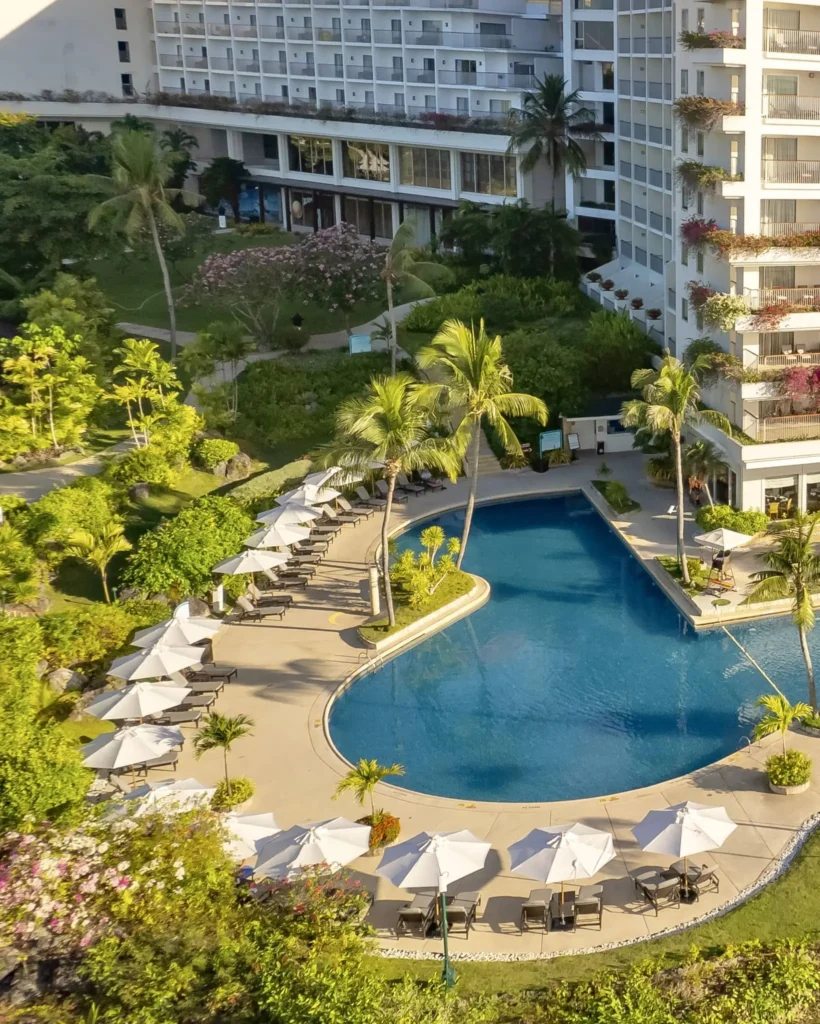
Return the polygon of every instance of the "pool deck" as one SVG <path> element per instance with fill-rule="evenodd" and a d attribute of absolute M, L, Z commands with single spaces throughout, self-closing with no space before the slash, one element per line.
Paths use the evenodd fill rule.
<path fill-rule="evenodd" d="M 468 829 L 494 846 L 484 869 L 451 889 L 480 889 L 483 898 L 474 932 L 452 936 L 451 952 L 503 958 L 530 958 L 643 938 L 693 920 L 734 898 L 768 869 L 810 816 L 820 810 L 820 771 L 805 794 L 786 798 L 770 795 L 761 766 L 778 741 L 770 740 L 679 780 L 616 796 L 530 805 L 468 802 L 425 796 L 382 784 L 376 791 L 376 802 L 401 818 L 403 839 L 425 830 Z M 230 773 L 252 777 L 256 785 L 251 811 L 274 811 L 281 827 L 343 815 L 354 819 L 364 813 L 349 795 L 333 801 L 332 794 L 346 767 L 326 739 L 322 718 L 328 700 L 341 682 L 365 663 L 368 655 L 355 630 L 369 614 L 366 557 L 378 541 L 379 513 L 368 521 L 340 533 L 306 593 L 298 595 L 284 620 L 275 624 L 226 624 L 215 640 L 215 659 L 238 666 L 238 680 L 226 687 L 216 707 L 223 714 L 247 713 L 255 722 L 254 734 L 238 742 L 229 756 Z M 536 826 L 577 821 L 614 832 L 617 856 L 595 880 L 604 883 L 604 929 L 585 928 L 573 933 L 518 932 L 519 904 L 538 883 L 510 873 L 506 847 Z M 628 874 L 643 865 L 667 866 L 667 859 L 641 853 L 629 830 L 651 809 L 687 800 L 724 805 L 739 826 L 721 850 L 692 859 L 719 868 L 720 894 L 709 894 L 693 905 L 655 912 L 637 901 Z M 668 512 L 673 494 L 648 485 L 639 453 L 607 456 L 614 475 L 644 507 L 638 515 L 619 526 L 642 559 L 674 552 L 674 514 Z M 433 955 L 440 951 L 440 940 L 407 937 L 397 941 L 393 932 L 397 909 L 413 897 L 374 875 L 378 859 L 363 857 L 350 867 L 377 898 L 369 918 L 383 948 L 407 955 Z M 479 499 L 555 493 L 585 486 L 596 476 L 600 458 L 591 457 L 542 475 L 526 471 L 511 471 L 479 478 Z M 414 498 L 396 510 L 392 527 L 466 501 L 468 485 L 463 480 L 440 493 Z M 221 754 L 212 751 L 196 762 L 190 740 L 185 745 L 176 775 L 216 783 L 222 772 Z M 820 740 L 796 733 L 789 739 L 792 745 L 820 758 Z M 688 539 L 696 530 L 695 523 L 687 523 Z M 155 780 L 169 775 L 152 772 Z"/>

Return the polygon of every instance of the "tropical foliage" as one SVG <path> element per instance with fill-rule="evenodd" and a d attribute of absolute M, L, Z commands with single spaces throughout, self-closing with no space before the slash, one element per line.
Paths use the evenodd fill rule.
<path fill-rule="evenodd" d="M 254 725 L 253 720 L 244 714 L 229 716 L 212 712 L 205 723 L 198 731 L 194 739 L 195 757 L 200 758 L 203 753 L 216 749 L 222 750 L 226 791 L 229 799 L 232 794 L 231 780 L 228 771 L 228 756 L 234 743 L 246 735 L 252 735 L 251 731 Z"/>
<path fill-rule="evenodd" d="M 393 776 L 403 776 L 405 770 L 401 764 L 395 763 L 388 766 L 381 765 L 375 760 L 360 759 L 345 775 L 337 784 L 334 799 L 347 792 L 352 792 L 359 805 L 364 805 L 366 798 L 370 799 L 371 815 L 376 814 L 373 794 L 376 786 L 386 778 Z"/>
<path fill-rule="evenodd" d="M 793 723 L 802 721 L 813 714 L 812 708 L 804 702 L 799 702 L 793 705 L 780 693 L 774 694 L 763 694 L 756 700 L 756 705 L 764 709 L 765 713 L 761 719 L 756 723 L 754 730 L 754 738 L 758 740 L 777 733 L 781 736 L 783 756 L 787 753 L 786 742 L 786 736 Z"/>

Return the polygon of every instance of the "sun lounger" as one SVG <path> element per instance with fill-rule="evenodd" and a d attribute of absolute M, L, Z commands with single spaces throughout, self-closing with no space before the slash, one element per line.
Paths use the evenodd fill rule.
<path fill-rule="evenodd" d="M 311 540 L 302 542 L 293 546 L 292 550 L 296 556 L 313 556 L 325 554 L 328 550 L 329 544 L 327 540 Z"/>
<path fill-rule="evenodd" d="M 448 931 L 457 932 L 463 930 L 468 937 L 470 927 L 474 924 L 481 897 L 479 892 L 470 892 L 460 893 L 453 897 L 451 902 L 447 903 L 447 915 Z"/>
<path fill-rule="evenodd" d="M 165 767 L 170 767 L 172 771 L 176 769 L 178 762 L 179 752 L 173 750 L 134 767 L 141 772 L 145 772 L 150 769 Z"/>
<path fill-rule="evenodd" d="M 332 524 L 348 524 L 357 525 L 359 521 L 359 516 L 349 513 L 340 514 L 334 511 L 328 504 L 322 505 L 322 511 L 325 518 L 324 522 Z"/>
<path fill-rule="evenodd" d="M 599 931 L 602 927 L 603 895 L 603 887 L 599 885 L 581 887 L 575 902 L 575 924 L 582 927 L 597 924 Z"/>
<path fill-rule="evenodd" d="M 155 724 L 172 725 L 193 724 L 198 728 L 203 713 L 201 709 L 194 709 L 185 711 L 167 711 L 151 719 Z"/>
<path fill-rule="evenodd" d="M 248 592 L 253 596 L 255 592 L 260 602 L 263 598 L 262 591 L 304 588 L 308 582 L 306 577 L 289 577 L 286 579 L 281 579 L 277 574 L 267 569 L 261 582 L 262 586 L 258 588 L 253 584 L 249 585 Z"/>
<path fill-rule="evenodd" d="M 216 695 L 212 693 L 207 694 L 201 694 L 191 695 L 182 700 L 181 704 L 169 710 L 182 711 L 189 710 L 195 708 L 209 708 L 216 702 Z"/>
<path fill-rule="evenodd" d="M 438 491 L 446 488 L 442 481 L 431 476 L 426 477 L 422 476 L 421 479 L 426 489 Z"/>
<path fill-rule="evenodd" d="M 189 681 L 187 684 L 193 695 L 210 693 L 219 694 L 224 687 L 225 683 L 223 679 L 215 679 L 198 682 Z"/>
<path fill-rule="evenodd" d="M 399 473 L 396 478 L 398 487 L 407 494 L 419 494 L 424 493 L 425 489 L 424 485 L 413 482 L 408 479 L 407 475 L 403 473 Z"/>
<path fill-rule="evenodd" d="M 553 895 L 552 889 L 532 889 L 527 899 L 521 903 L 520 932 L 536 927 L 548 931 L 548 907 Z"/>
<path fill-rule="evenodd" d="M 356 494 L 362 502 L 364 504 L 371 508 L 378 509 L 384 508 L 386 504 L 386 499 L 372 496 L 361 486 L 359 486 L 354 489 Z"/>
<path fill-rule="evenodd" d="M 316 521 L 311 526 L 311 532 L 310 537 L 316 536 L 323 537 L 332 537 L 342 529 L 344 524 L 340 522 L 330 522 Z"/>
<path fill-rule="evenodd" d="M 199 680 L 222 679 L 229 684 L 237 675 L 237 667 L 226 663 L 211 662 L 198 666 L 189 675 L 189 680 Z"/>
<path fill-rule="evenodd" d="M 239 623 L 246 620 L 253 621 L 260 621 L 266 618 L 283 618 L 288 606 L 284 604 L 279 604 L 269 607 L 263 607 L 255 608 L 246 598 L 240 597 L 236 603 L 240 610 Z"/>
<path fill-rule="evenodd" d="M 343 497 L 336 498 L 337 503 L 347 514 L 354 515 L 361 517 L 368 518 L 373 515 L 375 510 L 371 507 L 363 505 L 353 505 Z"/>
<path fill-rule="evenodd" d="M 662 880 L 662 869 L 657 867 L 648 867 L 640 869 L 631 875 L 636 893 L 640 894 L 640 886 L 646 882 L 656 882 Z"/>
<path fill-rule="evenodd" d="M 426 937 L 427 931 L 435 919 L 436 909 L 436 901 L 434 896 L 426 895 L 417 895 L 412 903 L 399 909 L 396 926 L 396 934 L 398 938 L 409 931 L 416 933 L 422 938 Z"/>
<path fill-rule="evenodd" d="M 386 481 L 382 480 L 376 482 L 376 488 L 381 496 L 386 499 L 389 492 L 389 487 Z M 395 503 L 406 504 L 408 500 L 408 495 L 398 490 L 394 489 L 393 500 Z"/>
<path fill-rule="evenodd" d="M 681 885 L 679 877 L 669 879 L 662 879 L 656 882 L 649 881 L 640 884 L 640 891 L 644 901 L 652 905 L 657 916 L 661 908 L 667 906 L 674 906 L 680 909 L 681 897 Z"/>
<path fill-rule="evenodd" d="M 306 566 L 310 566 L 314 567 L 322 562 L 323 553 L 318 551 L 311 554 L 292 554 L 288 561 L 286 568 L 290 567 L 300 570 Z"/>
<path fill-rule="evenodd" d="M 288 606 L 293 603 L 294 599 L 292 595 L 272 594 L 264 593 L 251 584 L 246 593 L 245 597 L 254 607 L 263 608 L 270 606 L 281 605 Z"/>

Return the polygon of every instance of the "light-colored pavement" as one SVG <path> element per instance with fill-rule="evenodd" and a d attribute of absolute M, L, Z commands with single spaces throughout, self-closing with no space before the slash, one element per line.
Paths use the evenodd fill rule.
<path fill-rule="evenodd" d="M 0 474 L 0 494 L 17 494 L 32 503 L 53 489 L 66 486 L 81 477 L 97 475 L 102 470 L 105 457 L 130 449 L 134 443 L 129 439 L 109 448 L 104 451 L 81 459 L 68 465 Z"/>
<path fill-rule="evenodd" d="M 468 828 L 494 845 L 484 870 L 459 884 L 462 889 L 482 889 L 483 902 L 476 928 L 468 938 L 453 936 L 451 948 L 456 952 L 536 955 L 643 937 L 700 916 L 754 882 L 820 803 L 820 776 L 805 795 L 787 798 L 769 795 L 762 766 L 770 744 L 741 751 L 724 761 L 681 779 L 619 796 L 533 805 L 466 802 L 426 796 L 381 784 L 375 802 L 401 817 L 403 838 L 424 830 Z M 351 798 L 331 799 L 336 785 L 346 768 L 324 737 L 323 711 L 336 686 L 368 659 L 355 628 L 367 617 L 366 556 L 374 549 L 380 524 L 378 514 L 367 523 L 343 529 L 307 592 L 298 596 L 286 618 L 275 624 L 226 624 L 215 640 L 215 658 L 238 666 L 238 680 L 226 688 L 217 705 L 220 713 L 246 713 L 255 721 L 254 735 L 237 742 L 229 758 L 231 773 L 248 775 L 257 785 L 252 809 L 274 811 L 283 827 L 342 814 L 355 819 L 363 813 Z M 607 907 L 602 932 L 586 929 L 570 934 L 517 933 L 520 902 L 536 884 L 510 873 L 505 848 L 535 826 L 578 820 L 614 832 L 618 857 L 601 873 Z M 706 895 L 694 906 L 654 912 L 637 902 L 627 874 L 642 865 L 667 863 L 639 851 L 629 829 L 650 809 L 687 800 L 725 805 L 739 827 L 720 851 L 696 859 L 720 869 L 721 893 Z M 619 528 L 641 536 L 638 546 L 642 558 L 674 550 L 674 524 L 667 513 L 668 497 L 646 483 L 640 454 L 608 456 L 614 478 L 623 481 L 644 510 Z M 579 488 L 597 475 L 598 460 L 591 456 L 543 475 L 512 471 L 480 478 L 480 498 L 509 496 L 526 492 L 545 493 Z M 370 917 L 383 947 L 434 953 L 441 948 L 437 939 L 394 938 L 396 909 L 408 901 L 408 895 L 375 876 L 376 859 L 363 857 L 352 866 L 377 899 Z M 396 510 L 393 526 L 467 500 L 467 484 L 463 480 L 440 494 L 423 496 Z M 211 752 L 196 762 L 189 740 L 184 749 L 177 774 L 216 783 L 222 771 L 220 754 Z M 820 741 L 796 734 L 792 743 L 817 757 Z"/>

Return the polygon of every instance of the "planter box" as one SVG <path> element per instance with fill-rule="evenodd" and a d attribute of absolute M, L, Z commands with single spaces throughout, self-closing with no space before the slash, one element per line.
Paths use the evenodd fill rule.
<path fill-rule="evenodd" d="M 816 727 L 809 725 L 805 723 L 801 723 L 801 728 L 804 733 L 811 736 L 820 737 L 820 727 Z"/>
<path fill-rule="evenodd" d="M 792 786 L 780 786 L 773 784 L 769 779 L 769 787 L 772 793 L 780 795 L 795 795 L 808 791 L 810 784 L 810 780 L 808 780 L 803 784 Z"/>

